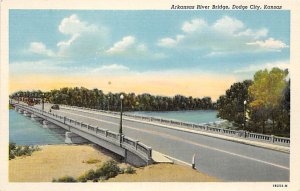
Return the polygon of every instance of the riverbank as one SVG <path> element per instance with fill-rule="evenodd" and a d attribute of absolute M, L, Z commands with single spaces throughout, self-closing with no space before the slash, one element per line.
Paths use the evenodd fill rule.
<path fill-rule="evenodd" d="M 129 165 L 120 162 L 117 156 L 103 149 L 96 148 L 89 145 L 48 145 L 44 146 L 40 146 L 41 150 L 33 152 L 31 156 L 18 157 L 15 159 L 9 161 L 9 182 L 51 182 L 55 178 L 59 178 L 67 175 L 76 178 L 83 174 L 85 172 L 91 169 L 95 169 L 100 165 L 112 159 L 118 161 L 118 165 L 122 168 L 126 167 Z M 156 164 L 140 168 L 134 168 L 137 172 L 133 174 L 121 174 L 108 180 L 110 182 L 154 182 L 152 181 L 161 182 L 202 182 L 221 181 L 215 178 L 194 170 L 189 167 L 172 164 Z"/>

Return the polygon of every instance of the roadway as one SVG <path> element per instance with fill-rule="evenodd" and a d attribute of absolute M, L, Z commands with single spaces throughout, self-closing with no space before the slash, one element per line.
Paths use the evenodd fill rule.
<path fill-rule="evenodd" d="M 191 163 L 193 154 L 197 155 L 195 158 L 196 168 L 200 171 L 212 176 L 219 178 L 225 181 L 281 181 L 289 181 L 289 162 L 290 154 L 257 147 L 229 141 L 219 139 L 202 135 L 165 128 L 158 125 L 130 121 L 123 118 L 123 134 L 129 137 L 140 141 L 147 145 L 152 147 L 152 149 L 187 163 Z M 115 132 L 119 132 L 120 119 L 116 117 L 105 114 L 93 113 L 63 109 L 58 110 L 52 110 L 52 112 L 61 115 Z M 48 110 L 48 106 L 44 107 Z"/>

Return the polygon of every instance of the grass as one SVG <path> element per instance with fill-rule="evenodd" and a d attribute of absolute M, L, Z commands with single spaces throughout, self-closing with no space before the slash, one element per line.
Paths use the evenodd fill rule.
<path fill-rule="evenodd" d="M 100 163 L 102 161 L 98 159 L 88 159 L 87 161 L 83 161 L 83 163 L 92 164 Z"/>

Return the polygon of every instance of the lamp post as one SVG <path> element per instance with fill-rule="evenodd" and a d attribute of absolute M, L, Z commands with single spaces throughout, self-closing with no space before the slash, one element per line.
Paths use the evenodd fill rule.
<path fill-rule="evenodd" d="M 110 98 L 110 96 L 108 96 L 108 112 L 109 110 Z"/>
<path fill-rule="evenodd" d="M 245 99 L 243 103 L 244 103 L 244 131 L 246 128 L 246 106 L 247 102 Z"/>
<path fill-rule="evenodd" d="M 44 111 L 44 93 L 42 93 L 42 111 Z"/>
<path fill-rule="evenodd" d="M 123 134 L 122 129 L 122 120 L 123 106 L 123 101 L 124 97 L 122 93 L 120 96 L 121 103 L 120 112 L 120 125 L 119 132 L 120 136 Z"/>
<path fill-rule="evenodd" d="M 20 96 L 20 95 L 21 94 L 17 93 L 18 100 L 18 104 L 19 104 Z"/>

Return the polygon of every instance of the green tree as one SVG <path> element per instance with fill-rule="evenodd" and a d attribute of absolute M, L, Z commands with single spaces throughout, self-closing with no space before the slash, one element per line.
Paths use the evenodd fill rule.
<path fill-rule="evenodd" d="M 254 78 L 253 84 L 248 89 L 250 96 L 254 99 L 250 102 L 250 106 L 252 110 L 252 116 L 257 120 L 253 122 L 255 122 L 262 127 L 261 132 L 265 134 L 266 122 L 270 119 L 272 122 L 272 132 L 274 132 L 277 121 L 279 117 L 281 109 L 280 107 L 284 93 L 283 92 L 287 85 L 286 79 L 288 74 L 288 70 L 282 70 L 278 68 L 274 68 L 270 71 L 266 70 L 261 70 L 255 73 Z"/>
<path fill-rule="evenodd" d="M 226 92 L 226 94 L 221 96 L 220 97 L 217 101 L 218 118 L 219 117 L 225 119 L 231 122 L 234 122 L 234 124 L 241 128 L 246 128 L 244 127 L 245 121 L 245 109 L 244 103 L 245 99 L 247 102 L 250 100 L 248 92 L 248 87 L 252 84 L 252 80 L 244 80 L 246 81 L 234 83 Z"/>

